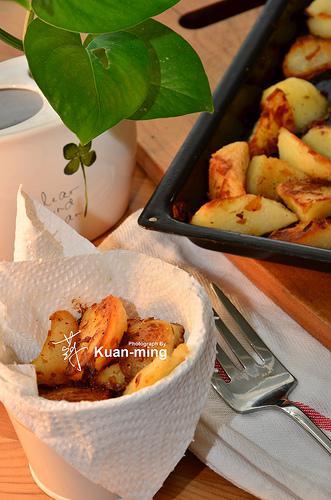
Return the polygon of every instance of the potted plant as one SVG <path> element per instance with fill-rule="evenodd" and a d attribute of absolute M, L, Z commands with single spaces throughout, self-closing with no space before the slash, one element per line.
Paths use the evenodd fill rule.
<path fill-rule="evenodd" d="M 24 52 L 25 56 L 0 63 L 0 89 L 20 90 L 40 93 L 42 102 L 36 112 L 13 126 L 0 127 L 0 144 L 2 159 L 8 167 L 3 175 L 2 188 L 9 199 L 5 219 L 0 219 L 0 229 L 4 235 L 3 226 L 14 223 L 9 213 L 14 207 L 14 193 L 19 183 L 34 196 L 39 196 L 43 203 L 56 212 L 87 237 L 94 238 L 116 222 L 126 209 L 129 191 L 129 181 L 134 163 L 135 145 L 135 121 L 177 116 L 200 111 L 212 111 L 212 98 L 207 78 L 198 55 L 184 39 L 163 24 L 151 18 L 176 4 L 179 0 L 77 0 L 17 0 L 26 10 L 26 22 L 22 40 L 0 28 L 0 39 Z M 16 103 L 20 102 L 16 94 L 10 98 Z M 78 171 L 82 176 L 77 180 Z"/>

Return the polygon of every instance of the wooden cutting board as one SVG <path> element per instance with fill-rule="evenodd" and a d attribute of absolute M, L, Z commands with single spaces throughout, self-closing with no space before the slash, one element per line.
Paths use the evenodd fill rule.
<path fill-rule="evenodd" d="M 277 304 L 323 344 L 331 349 L 331 274 L 308 270 L 234 256 L 228 257 L 260 288 L 274 300 Z M 256 9 L 198 30 L 189 30 L 181 27 L 179 23 L 181 16 L 200 7 L 210 5 L 211 0 L 183 0 L 178 6 L 158 17 L 164 22 L 183 35 L 196 49 L 203 61 L 213 89 L 218 82 L 253 25 L 261 9 Z M 139 140 L 140 146 L 138 156 L 139 163 L 153 180 L 159 182 L 196 119 L 197 115 L 185 117 L 141 123 L 139 127 Z"/>

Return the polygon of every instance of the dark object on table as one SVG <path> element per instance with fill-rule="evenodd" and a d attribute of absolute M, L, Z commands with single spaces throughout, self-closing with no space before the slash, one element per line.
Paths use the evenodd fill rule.
<path fill-rule="evenodd" d="M 239 140 L 247 140 L 259 115 L 259 105 L 263 89 L 283 79 L 282 66 L 285 55 L 297 37 L 307 32 L 304 10 L 311 0 L 269 0 L 261 16 L 218 87 L 214 95 L 215 111 L 212 115 L 204 113 L 199 119 L 181 148 L 159 186 L 139 218 L 139 224 L 149 229 L 186 236 L 198 245 L 208 249 L 317 269 L 324 271 L 331 271 L 331 251 L 282 241 L 190 225 L 187 221 L 183 221 L 183 215 L 193 213 L 207 200 L 208 182 L 208 164 L 210 155 L 224 145 Z M 314 82 L 319 89 L 326 93 L 331 93 L 331 84 L 330 75 L 322 75 Z M 179 221 L 173 217 L 179 213 Z"/>

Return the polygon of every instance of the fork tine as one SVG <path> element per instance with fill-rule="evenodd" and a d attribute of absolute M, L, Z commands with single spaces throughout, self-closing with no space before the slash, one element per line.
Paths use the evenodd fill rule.
<path fill-rule="evenodd" d="M 275 358 L 273 354 L 260 338 L 251 326 L 240 312 L 233 304 L 229 299 L 215 283 L 213 283 L 210 285 L 213 291 L 222 303 L 229 313 L 235 320 L 242 330 L 250 344 L 257 353 L 261 358 L 262 360 L 266 361 Z"/>
<path fill-rule="evenodd" d="M 214 310 L 215 319 L 215 323 L 217 328 L 225 340 L 240 363 L 244 368 L 252 364 L 255 364 L 255 361 L 250 355 L 243 347 L 241 344 L 232 333 L 224 322 L 220 318 Z"/>
<path fill-rule="evenodd" d="M 231 391 L 230 384 L 226 382 L 216 373 L 214 373 L 211 380 L 211 384 L 212 386 L 218 394 L 220 396 L 223 398 L 225 402 L 231 406 L 230 401 L 231 403 Z"/>
<path fill-rule="evenodd" d="M 238 370 L 231 360 L 227 355 L 225 352 L 217 342 L 216 351 L 216 358 L 218 362 L 219 362 L 224 371 L 229 377 L 230 379 L 234 378 L 235 375 L 238 374 Z M 214 374 L 215 377 L 218 378 L 217 377 L 221 378 L 222 377 L 218 374 Z"/>

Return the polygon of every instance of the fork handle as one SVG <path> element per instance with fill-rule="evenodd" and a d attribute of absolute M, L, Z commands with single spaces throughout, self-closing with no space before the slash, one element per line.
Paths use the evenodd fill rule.
<path fill-rule="evenodd" d="M 284 399 L 278 405 L 278 407 L 291 417 L 295 421 L 304 429 L 331 455 L 331 441 L 312 421 L 304 412 L 291 401 Z"/>

